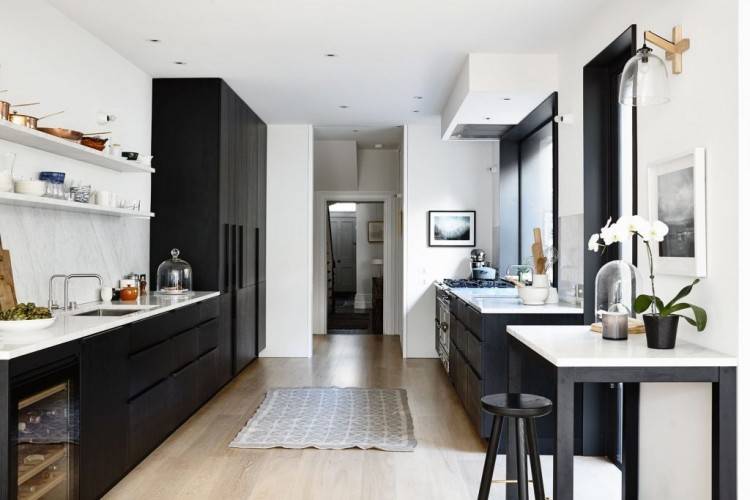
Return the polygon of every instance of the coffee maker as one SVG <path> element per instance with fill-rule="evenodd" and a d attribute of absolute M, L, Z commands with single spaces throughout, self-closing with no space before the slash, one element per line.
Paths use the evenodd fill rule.
<path fill-rule="evenodd" d="M 469 279 L 480 280 L 496 280 L 496 270 L 490 266 L 490 263 L 486 259 L 486 254 L 484 250 L 477 248 L 471 251 L 470 258 L 471 274 Z"/>

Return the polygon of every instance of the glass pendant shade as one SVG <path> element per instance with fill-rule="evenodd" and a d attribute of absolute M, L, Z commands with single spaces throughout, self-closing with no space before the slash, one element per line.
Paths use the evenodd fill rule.
<path fill-rule="evenodd" d="M 624 105 L 637 106 L 643 106 L 663 104 L 669 101 L 668 73 L 664 61 L 653 53 L 651 49 L 644 45 L 625 65 L 621 76 L 619 92 L 619 102 Z"/>

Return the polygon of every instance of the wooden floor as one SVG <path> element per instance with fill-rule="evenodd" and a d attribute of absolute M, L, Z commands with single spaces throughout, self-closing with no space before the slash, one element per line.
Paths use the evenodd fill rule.
<path fill-rule="evenodd" d="M 405 499 L 476 499 L 483 461 L 484 443 L 474 431 L 437 359 L 402 359 L 398 336 L 315 336 L 314 355 L 311 359 L 262 358 L 256 361 L 220 392 L 114 488 L 105 499 L 259 499 L 306 500 Z M 267 387 L 340 386 L 406 388 L 418 443 L 416 451 L 395 453 L 372 450 L 292 450 L 282 449 L 260 450 L 229 448 L 228 444 L 260 405 Z M 493 498 L 503 498 L 502 488 L 493 487 Z"/>

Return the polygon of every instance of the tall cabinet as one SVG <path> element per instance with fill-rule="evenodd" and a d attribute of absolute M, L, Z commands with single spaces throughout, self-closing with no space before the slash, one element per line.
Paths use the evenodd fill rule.
<path fill-rule="evenodd" d="M 154 79 L 153 84 L 152 150 L 155 173 L 152 182 L 152 208 L 159 215 L 151 221 L 150 259 L 152 272 L 151 282 L 155 284 L 155 269 L 168 256 L 171 248 L 180 248 L 181 255 L 193 266 L 193 287 L 197 290 L 220 290 L 221 327 L 231 329 L 231 345 L 219 346 L 221 378 L 226 381 L 252 361 L 265 346 L 265 231 L 266 125 L 223 80 L 216 78 Z"/>

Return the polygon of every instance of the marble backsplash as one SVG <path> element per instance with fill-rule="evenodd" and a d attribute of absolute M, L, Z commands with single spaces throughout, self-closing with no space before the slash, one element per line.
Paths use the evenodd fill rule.
<path fill-rule="evenodd" d="M 10 250 L 18 302 L 33 302 L 46 305 L 48 298 L 48 281 L 51 274 L 96 273 L 101 274 L 105 285 L 113 286 L 126 273 L 133 272 L 149 274 L 149 221 L 144 219 L 123 218 L 100 215 L 68 212 L 46 209 L 0 205 L 0 233 L 3 248 Z M 99 299 L 99 292 L 96 280 L 75 280 L 70 287 L 70 299 L 81 303 Z M 56 280 L 55 297 L 62 304 L 62 280 Z"/>
<path fill-rule="evenodd" d="M 574 303 L 576 287 L 583 282 L 584 236 L 584 230 L 583 213 L 567 216 L 559 217 L 559 243 L 559 257 L 558 270 L 559 274 L 558 287 L 558 292 L 561 300 Z"/>

